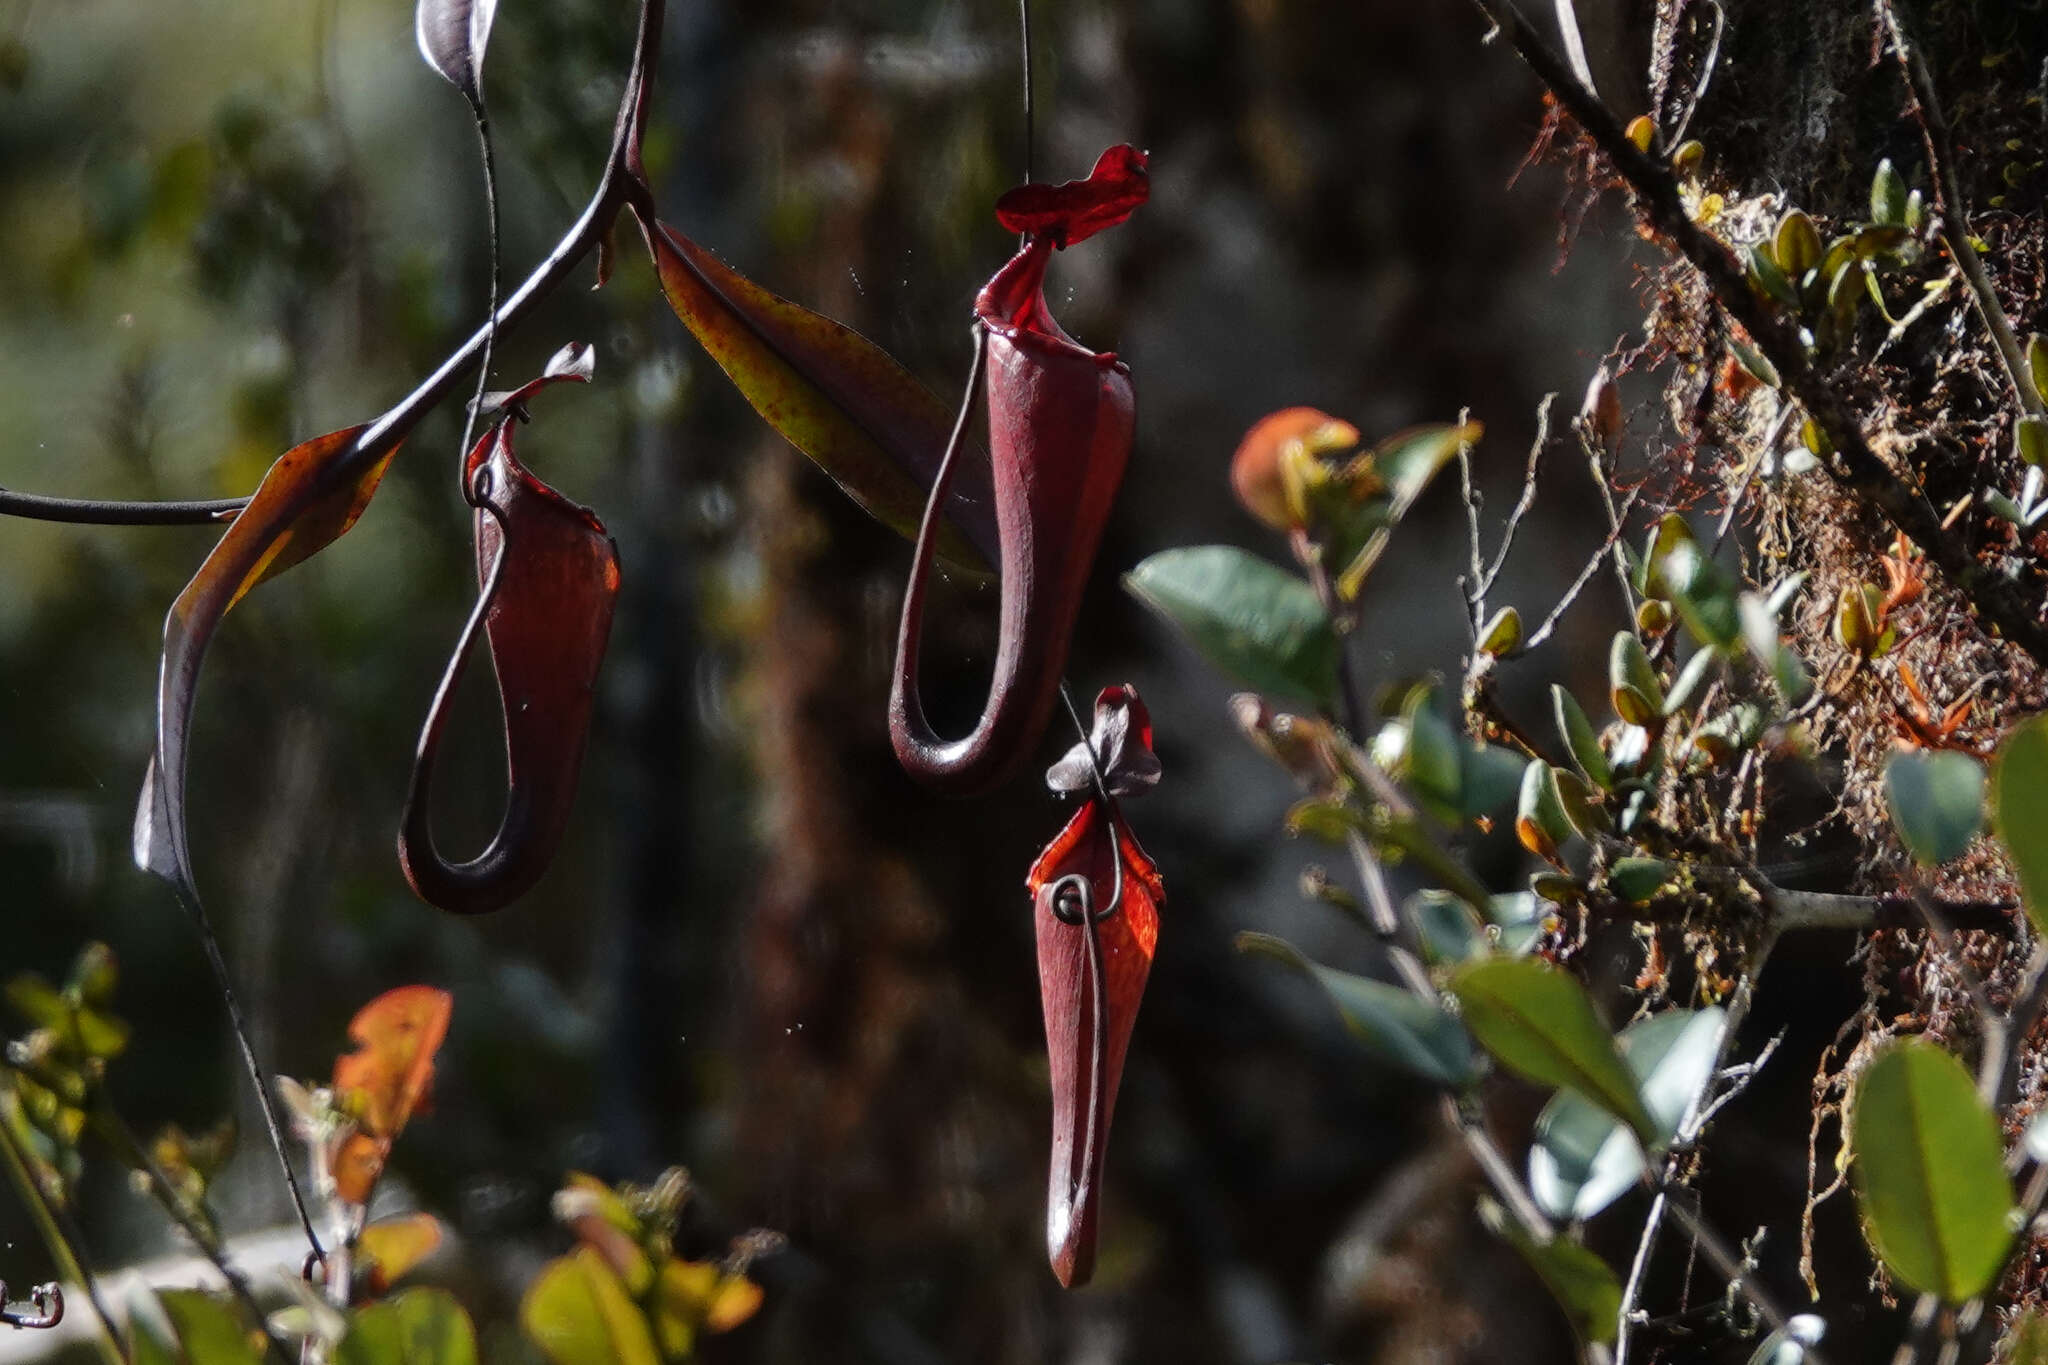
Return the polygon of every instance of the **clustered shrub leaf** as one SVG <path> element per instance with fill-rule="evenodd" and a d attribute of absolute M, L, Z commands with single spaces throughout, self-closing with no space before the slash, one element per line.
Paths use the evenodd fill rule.
<path fill-rule="evenodd" d="M 1894 1277 L 1911 1287 L 1957 1305 L 1987 1290 L 2004 1263 L 2012 1234 L 2008 1219 L 2014 1203 L 1997 1120 L 1979 1098 L 1971 1075 L 1953 1055 L 1925 1039 L 1911 1038 L 1888 1043 L 1863 1069 L 1853 1093 L 1848 1137 L 1860 1207 L 1874 1248 Z"/>
<path fill-rule="evenodd" d="M 1382 1059 L 1448 1088 L 1462 1088 L 1477 1078 L 1476 1062 L 1465 1030 L 1454 1017 L 1396 986 L 1314 963 L 1285 940 L 1269 935 L 1246 932 L 1237 937 L 1238 950 L 1263 954 L 1293 966 L 1321 986 L 1354 1037 Z"/>
<path fill-rule="evenodd" d="M 1546 1214 L 1579 1221 L 1593 1217 L 1638 1183 L 1644 1170 L 1644 1154 L 1637 1136 L 1607 1111 L 1591 1103 L 1575 1090 L 1560 1090 L 1538 1117 L 1529 1163 L 1529 1188 Z M 1695 1011 L 1671 1010 L 1630 1024 L 1617 1038 L 1626 1066 L 1635 1079 L 1659 1143 L 1668 1143 L 1676 1136 L 1687 1111 L 1710 1080 L 1727 1017 L 1719 1007 Z"/>
<path fill-rule="evenodd" d="M 1982 826 L 1985 783 L 1984 766 L 1972 755 L 1953 751 L 1928 751 L 1901 748 L 1893 753 L 1885 767 L 1884 784 L 1893 823 L 1906 847 L 1922 865 L 1939 865 L 1963 854 Z"/>
<path fill-rule="evenodd" d="M 1582 987 L 1572 976 L 1549 964 L 1531 958 L 1496 958 L 1470 964 L 1451 976 L 1450 988 L 1462 1007 L 1464 1022 L 1481 1045 L 1508 1069 L 1539 1084 L 1572 1089 L 1629 1125 L 1647 1145 L 1658 1141 L 1656 1127 L 1637 1090 L 1637 1084 Z"/>
<path fill-rule="evenodd" d="M 1175 548 L 1148 557 L 1125 576 L 1125 585 L 1139 601 L 1182 631 L 1207 660 L 1230 676 L 1264 693 L 1328 707 L 1336 689 L 1338 640 L 1328 614 L 1305 580 L 1232 545 Z"/>
<path fill-rule="evenodd" d="M 1995 831 L 2013 860 L 2025 909 L 2037 933 L 2048 934 L 2048 717 L 2034 717 L 2015 729 L 2000 749 L 1993 771 L 1993 815 Z"/>

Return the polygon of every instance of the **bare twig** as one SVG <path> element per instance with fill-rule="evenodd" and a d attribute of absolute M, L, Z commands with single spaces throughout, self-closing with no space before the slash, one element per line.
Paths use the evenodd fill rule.
<path fill-rule="evenodd" d="M 1469 627 L 1475 643 L 1482 624 L 1485 591 L 1481 586 L 1485 579 L 1480 522 L 1482 500 L 1473 485 L 1469 442 L 1460 441 L 1456 456 L 1459 468 L 1461 498 L 1465 510 L 1469 545 L 1469 569 L 1458 581 L 1465 600 Z M 1460 412 L 1460 426 L 1469 421 L 1469 409 Z"/>
<path fill-rule="evenodd" d="M 1534 632 L 1528 636 L 1516 654 L 1531 650 L 1546 642 L 1556 629 L 1563 616 L 1576 601 L 1604 561 L 1614 554 L 1620 542 L 1629 512 L 1633 509 L 1641 493 L 1640 487 L 1630 490 L 1613 517 L 1610 532 L 1600 548 L 1587 562 L 1577 577 Z"/>
<path fill-rule="evenodd" d="M 1626 1365 L 1632 1330 L 1637 1325 L 1638 1301 L 1670 1199 L 1669 1192 L 1676 1183 L 1685 1155 L 1696 1143 L 1719 1104 L 1709 1102 L 1709 1094 L 1726 1065 L 1754 999 L 1756 984 L 1782 929 L 1771 924 L 1749 955 L 1729 1004 L 1705 1084 L 1689 1099 L 1674 1136 L 1672 1152 L 1667 1155 L 1631 1266 L 1619 1311 L 1614 1365 Z"/>
<path fill-rule="evenodd" d="M 1476 613 L 1483 609 L 1484 601 L 1502 572 L 1513 546 L 1520 524 L 1533 505 L 1537 494 L 1539 464 L 1549 441 L 1550 410 L 1558 394 L 1551 392 L 1544 396 L 1537 408 L 1537 430 L 1530 449 L 1521 493 L 1507 520 L 1493 561 L 1480 576 L 1472 597 Z"/>
<path fill-rule="evenodd" d="M 1670 1211 L 1695 1241 L 1717 1274 L 1723 1278 L 1750 1303 L 1773 1331 L 1786 1331 L 1788 1318 L 1769 1293 L 1758 1284 L 1748 1259 L 1737 1255 L 1702 1216 L 1683 1199 L 1668 1200 Z M 1811 1365 L 1826 1365 L 1817 1346 L 1807 1346 L 1805 1360 Z"/>
<path fill-rule="evenodd" d="M 1615 502 L 1613 489 L 1607 474 L 1603 446 L 1592 437 L 1581 423 L 1577 429 L 1593 480 L 1600 494 L 1610 527 L 1610 555 L 1626 612 L 1632 621 L 1637 605 L 1622 542 L 1626 528 L 1626 511 Z"/>

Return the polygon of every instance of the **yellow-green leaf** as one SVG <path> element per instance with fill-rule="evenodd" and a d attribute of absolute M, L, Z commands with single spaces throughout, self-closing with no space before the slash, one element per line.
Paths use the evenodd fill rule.
<path fill-rule="evenodd" d="M 2048 934 L 2048 717 L 2037 716 L 2022 724 L 2005 739 L 1993 767 L 1992 792 L 1995 832 L 2011 856 L 2017 873 L 2022 901 L 2037 933 Z"/>
<path fill-rule="evenodd" d="M 349 1329 L 336 1348 L 335 1365 L 476 1365 L 478 1358 L 476 1336 L 468 1314 L 452 1296 L 440 1289 L 417 1288 L 360 1309 L 353 1316 Z"/>
<path fill-rule="evenodd" d="M 1855 1187 L 1873 1247 L 1895 1277 L 1915 1289 L 1959 1304 L 1988 1290 L 2005 1261 L 2013 1233 L 2007 1221 L 2014 1203 L 1997 1120 L 1981 1101 L 1969 1072 L 1958 1059 L 1933 1043 L 1915 1037 L 1889 1044 L 1864 1068 L 1857 1081 L 1850 1110 L 1849 1138 Z"/>
<path fill-rule="evenodd" d="M 547 1265 L 529 1288 L 520 1308 L 520 1322 L 527 1335 L 555 1365 L 662 1365 L 648 1321 L 627 1294 L 615 1273 L 595 1250 L 586 1246 Z"/>
<path fill-rule="evenodd" d="M 669 305 L 758 413 L 879 521 L 914 539 L 956 415 L 884 350 L 848 327 L 769 292 L 666 224 L 641 221 Z M 958 463 L 937 546 L 938 556 L 957 567 L 985 574 L 998 557 L 988 461 L 969 450 Z"/>

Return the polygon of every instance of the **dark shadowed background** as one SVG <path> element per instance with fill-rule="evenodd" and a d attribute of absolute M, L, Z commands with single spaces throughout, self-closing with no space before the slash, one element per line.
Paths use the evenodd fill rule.
<path fill-rule="evenodd" d="M 934 799 L 896 771 L 882 721 L 907 546 L 873 524 L 756 418 L 665 308 L 630 238 L 603 294 L 566 289 L 502 346 L 498 380 L 514 384 L 568 340 L 596 343 L 597 383 L 544 396 L 521 452 L 540 474 L 603 515 L 620 544 L 626 584 L 571 841 L 538 892 L 491 919 L 445 917 L 409 895 L 391 850 L 417 727 L 474 592 L 452 405 L 420 429 L 357 530 L 237 608 L 207 668 L 192 777 L 195 859 L 271 1065 L 322 1078 L 355 1008 L 382 989 L 423 980 L 455 993 L 434 1108 L 399 1144 L 390 1193 L 441 1214 L 460 1240 L 440 1271 L 497 1330 L 486 1359 L 520 1359 L 508 1312 L 538 1264 L 565 1244 L 547 1204 L 565 1169 L 640 1180 L 682 1163 L 698 1184 L 683 1242 L 706 1253 L 753 1225 L 786 1233 L 760 1317 L 706 1356 L 756 1362 L 1220 1362 L 1567 1359 L 1569 1332 L 1528 1271 L 1474 1221 L 1469 1176 L 1425 1094 L 1371 1065 L 1299 982 L 1230 949 L 1237 930 L 1284 932 L 1324 961 L 1369 969 L 1366 938 L 1295 888 L 1316 853 L 1279 832 L 1293 788 L 1230 727 L 1223 681 L 1120 591 L 1118 575 L 1157 548 L 1219 540 L 1286 555 L 1228 496 L 1227 459 L 1246 425 L 1276 407 L 1312 403 L 1376 435 L 1469 410 L 1487 424 L 1477 475 L 1496 513 L 1514 498 L 1541 396 L 1558 389 L 1561 424 L 1605 350 L 1638 318 L 1631 236 L 1597 211 L 1565 256 L 1566 186 L 1552 167 L 1517 173 L 1543 117 L 1535 86 L 1457 0 L 1063 0 L 1037 10 L 1039 172 L 1078 177 L 1112 141 L 1150 149 L 1154 199 L 1130 224 L 1059 259 L 1048 298 L 1070 332 L 1131 362 L 1140 440 L 1082 619 L 1070 669 L 1079 693 L 1128 679 L 1150 700 L 1167 780 L 1128 813 L 1169 887 L 1159 955 L 1123 1085 L 1099 1282 L 1064 1294 L 1042 1258 L 1048 1103 L 1024 870 L 1065 814 L 1033 779 L 971 804 Z M 0 483 L 57 494 L 147 497 L 239 495 L 293 442 L 372 417 L 412 385 L 481 315 L 487 260 L 473 134 L 463 102 L 419 61 L 404 0 L 0 0 Z M 1011 248 L 988 208 L 1022 168 L 1015 11 L 991 0 L 675 0 L 663 52 L 650 158 L 666 216 L 767 286 L 861 328 L 951 399 L 965 375 L 972 296 Z M 165 889 L 129 866 L 127 829 L 146 754 L 162 614 L 213 533 L 5 523 L 0 542 L 0 965 L 57 973 L 87 938 L 117 949 L 136 1040 L 113 1083 L 143 1127 L 242 1114 L 245 1141 L 222 1202 L 236 1230 L 279 1224 L 286 1213 L 195 937 Z M 501 165 L 506 275 L 519 278 L 577 212 L 601 163 L 633 21 L 625 0 L 504 1 L 487 75 Z M 1450 479 L 1421 505 L 1376 576 L 1360 660 L 1375 683 L 1458 665 L 1464 528 Z M 1540 618 L 1604 530 L 1575 457 L 1564 450 L 1497 599 Z M 438 821 L 447 848 L 474 848 L 495 824 L 502 781 L 490 685 L 473 670 Z M 940 593 L 925 678 L 947 727 L 978 713 L 993 634 L 993 594 Z M 1556 643 L 1507 683 L 1508 706 L 1539 714 L 1548 680 L 1592 678 L 1617 611 L 1604 576 Z M 102 1265 L 168 1250 L 159 1213 L 106 1168 L 87 1181 L 86 1226 Z M 0 1277 L 23 1284 L 49 1273 L 19 1208 L 0 1195 Z M 1796 1213 L 1799 1165 L 1767 1171 L 1775 1217 Z M 1474 858 L 1503 887 L 1526 871 L 1505 843 Z M 1602 70 L 1640 66 L 1594 31 Z"/>

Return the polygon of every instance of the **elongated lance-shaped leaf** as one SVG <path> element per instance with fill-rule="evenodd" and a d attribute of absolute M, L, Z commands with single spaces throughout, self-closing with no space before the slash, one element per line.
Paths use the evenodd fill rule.
<path fill-rule="evenodd" d="M 483 592 L 454 652 L 422 732 L 398 841 L 401 868 L 419 896 L 440 908 L 467 914 L 499 909 L 527 891 L 547 869 L 566 829 L 587 743 L 596 677 L 605 650 L 620 579 L 616 550 L 601 521 L 532 476 L 512 453 L 513 419 L 507 417 L 482 439 L 469 456 L 466 475 L 475 515 L 477 562 Z M 449 708 L 480 625 L 485 629 L 499 685 L 506 739 L 508 794 L 500 827 L 482 854 L 462 864 L 449 863 L 433 846 L 430 810 L 431 779 Z"/>
<path fill-rule="evenodd" d="M 1348 1030 L 1360 1042 L 1383 1059 L 1448 1088 L 1461 1089 L 1476 1080 L 1479 1073 L 1467 1033 L 1455 1016 L 1399 987 L 1321 965 L 1281 938 L 1244 931 L 1235 938 L 1238 951 L 1260 953 L 1293 966 L 1320 986 L 1338 1010 Z M 1448 896 L 1443 903 L 1468 914 Z"/>
<path fill-rule="evenodd" d="M 1470 964 L 1453 975 L 1449 986 L 1463 1008 L 1465 1023 L 1483 1047 L 1510 1069 L 1540 1084 L 1570 1088 L 1628 1124 L 1648 1147 L 1661 1139 L 1639 1093 L 1637 1084 L 1580 983 L 1563 970 L 1532 959 L 1494 958 Z"/>
<path fill-rule="evenodd" d="M 929 488 L 938 472 L 955 414 L 884 350 L 848 327 L 769 292 L 669 226 L 642 215 L 641 226 L 670 306 L 763 419 L 827 473 L 871 516 L 914 540 Z M 938 557 L 960 570 L 985 574 L 999 559 L 991 479 L 985 458 L 959 460 L 937 548 Z"/>
<path fill-rule="evenodd" d="M 498 0 L 419 0 L 414 18 L 419 49 L 429 66 L 456 87 L 476 109 L 482 106 L 481 75 L 483 63 Z"/>
<path fill-rule="evenodd" d="M 166 618 L 159 682 L 156 745 L 137 812 L 132 852 L 138 865 L 196 894 L 190 870 L 184 802 L 189 727 L 201 665 L 222 618 L 251 588 L 309 557 L 347 531 L 363 512 L 397 449 L 396 445 L 367 463 L 349 459 L 364 428 L 357 426 L 316 438 L 293 448 L 275 462 L 251 498 L 175 602 Z"/>

